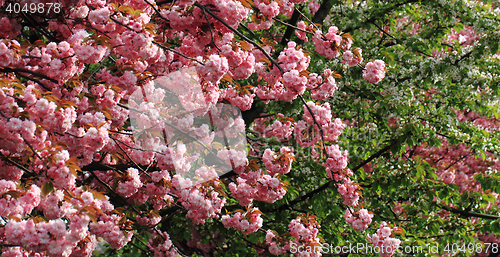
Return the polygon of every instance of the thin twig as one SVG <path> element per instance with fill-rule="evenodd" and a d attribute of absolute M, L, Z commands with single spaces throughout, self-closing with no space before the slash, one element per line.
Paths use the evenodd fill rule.
<path fill-rule="evenodd" d="M 449 166 L 444 169 L 444 171 L 448 170 L 448 169 L 460 161 L 469 156 L 470 155 L 462 155 L 464 156 L 460 156 L 462 157 L 456 160 L 454 161 L 456 162 L 451 163 Z"/>
<path fill-rule="evenodd" d="M 55 42 L 59 43 L 60 41 L 55 36 L 50 34 L 45 28 L 44 26 L 37 21 L 37 19 L 36 19 L 30 15 L 26 15 L 28 14 L 24 12 L 20 12 L 21 14 L 25 19 L 27 22 L 29 19 L 29 25 L 33 25 L 29 27 L 37 28 L 40 29 L 36 31 L 39 31 L 47 38 L 54 42 Z"/>
<path fill-rule="evenodd" d="M 26 144 L 31 150 L 33 153 L 33 155 L 37 157 L 41 160 L 42 160 L 42 158 L 39 154 L 39 153 L 35 151 L 35 149 L 28 143 L 30 142 L 25 141 L 27 140 L 23 138 L 23 140 Z"/>
<path fill-rule="evenodd" d="M 257 37 L 256 37 L 255 33 L 246 26 L 244 24 L 240 24 L 240 26 L 244 28 L 244 29 L 253 36 L 251 37 L 255 39 L 261 44 L 263 43 L 261 39 Z"/>
<path fill-rule="evenodd" d="M 144 0 L 147 4 L 151 6 L 152 8 L 160 17 L 161 18 L 167 22 L 171 22 L 169 20 L 162 16 L 160 12 L 159 13 L 158 9 L 155 8 L 154 5 L 149 2 L 150 1 Z"/>
<path fill-rule="evenodd" d="M 207 21 L 209 29 L 211 35 L 211 39 L 212 43 L 219 51 L 220 52 L 222 51 L 217 45 L 214 40 L 214 35 L 212 29 L 212 24 L 211 24 L 204 8 L 203 10 L 202 8 L 204 16 Z"/>
<path fill-rule="evenodd" d="M 137 80 L 138 83 L 142 82 L 148 79 L 157 77 L 161 76 L 165 76 L 163 75 L 151 75 L 149 76 L 148 76 L 144 78 Z"/>
<path fill-rule="evenodd" d="M 155 41 L 151 42 L 153 43 L 165 50 L 170 51 L 183 57 L 187 59 L 198 63 L 199 64 L 203 65 L 205 64 L 194 58 L 190 57 L 189 57 L 178 51 L 171 48 L 165 46 Z"/>
<path fill-rule="evenodd" d="M 324 134 L 323 130 L 319 123 L 317 121 L 314 114 L 311 109 L 307 104 L 304 99 L 300 94 L 299 97 L 311 115 L 313 119 L 313 121 L 318 127 L 318 129 L 320 133 L 321 139 L 322 149 L 327 157 L 330 157 L 327 152 L 325 147 L 325 143 Z"/>
<path fill-rule="evenodd" d="M 34 78 L 29 77 L 21 74 L 17 73 L 17 76 L 30 80 L 38 84 L 44 89 L 48 91 L 51 91 L 46 85 L 39 80 Z"/>
<path fill-rule="evenodd" d="M 6 160 L 10 163 L 26 172 L 26 173 L 31 174 L 33 173 L 25 167 L 18 163 L 14 161 L 10 158 L 7 156 L 6 156 L 0 152 L 0 157 Z"/>
<path fill-rule="evenodd" d="M 320 28 L 319 28 L 314 24 L 316 23 L 314 23 L 305 15 L 297 8 L 295 8 L 295 12 L 296 11 L 303 17 L 318 30 L 320 30 Z"/>
<path fill-rule="evenodd" d="M 144 173 L 144 170 L 135 162 L 121 146 L 119 143 L 118 145 L 118 143 L 114 137 L 110 136 L 109 136 L 115 143 L 126 156 L 127 156 L 130 161 Z"/>
<path fill-rule="evenodd" d="M 277 21 L 282 24 L 293 28 L 300 31 L 310 34 L 314 35 L 314 33 L 297 27 L 291 24 L 285 22 L 275 17 L 275 18 L 272 19 L 276 21 Z"/>
<path fill-rule="evenodd" d="M 283 210 L 288 209 L 292 206 L 307 199 L 324 190 L 330 187 L 331 185 L 337 183 L 332 180 L 330 180 L 324 184 L 314 190 L 307 193 L 297 198 L 292 200 L 286 204 L 283 205 L 277 208 L 277 210 Z M 368 163 L 372 160 L 380 156 L 385 152 L 389 150 L 393 144 L 398 142 L 398 139 L 394 139 L 392 143 L 381 149 L 371 156 L 366 160 L 359 164 L 354 168 L 353 167 L 352 171 L 355 172 Z"/>
<path fill-rule="evenodd" d="M 138 249 L 145 253 L 149 256 L 151 256 L 151 253 L 150 255 L 151 251 L 148 249 L 144 249 L 140 247 L 132 241 L 130 241 L 131 244 Z M 145 244 L 140 240 L 139 240 L 137 236 L 134 233 L 133 237 L 134 237 L 140 242 L 143 244 Z"/>
<path fill-rule="evenodd" d="M 94 172 L 95 171 L 90 170 L 89 172 L 93 175 L 93 177 L 106 187 L 110 192 L 112 192 L 118 196 L 125 203 L 129 206 L 130 206 L 139 216 L 141 212 L 134 206 L 128 202 L 128 200 L 121 195 L 116 192 L 112 187 L 105 182 L 100 179 Z"/>
<path fill-rule="evenodd" d="M 399 40 L 387 32 L 379 26 L 373 21 L 370 21 L 374 26 L 378 28 L 381 32 L 389 37 L 395 41 L 396 41 L 395 43 L 397 44 Z M 416 51 L 419 53 L 424 55 L 428 57 L 434 57 L 418 49 Z"/>

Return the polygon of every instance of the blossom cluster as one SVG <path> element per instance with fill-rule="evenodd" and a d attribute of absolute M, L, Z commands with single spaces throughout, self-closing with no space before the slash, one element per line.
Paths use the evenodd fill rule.
<path fill-rule="evenodd" d="M 358 190 L 361 188 L 357 185 L 352 181 L 351 181 L 349 177 L 343 177 L 341 181 L 342 183 L 337 184 L 337 191 L 338 191 L 340 195 L 344 200 L 343 204 L 349 206 L 354 206 L 352 207 L 358 206 L 360 197 Z M 349 171 L 348 172 L 348 176 L 352 176 L 352 172 Z M 351 173 L 350 175 L 349 172 Z"/>
<path fill-rule="evenodd" d="M 265 165 L 268 174 L 275 177 L 275 174 L 280 174 L 284 175 L 290 172 L 292 163 L 294 159 L 293 149 L 283 146 L 280 150 L 280 155 L 278 155 L 269 148 L 265 150 L 262 159 Z"/>
<path fill-rule="evenodd" d="M 297 122 L 295 129 L 295 134 L 297 138 L 297 142 L 302 146 L 310 146 L 316 144 L 321 138 L 318 126 L 320 126 L 324 133 L 323 138 L 324 136 L 325 141 L 329 141 L 333 142 L 337 140 L 345 126 L 340 119 L 337 118 L 332 121 L 332 115 L 329 103 L 325 103 L 321 105 L 317 105 L 310 100 L 304 108 L 303 120 Z M 316 133 L 306 133 L 312 125 Z"/>
<path fill-rule="evenodd" d="M 322 256 L 321 251 L 315 250 L 321 248 L 320 239 L 318 236 L 319 228 L 321 227 L 315 219 L 315 216 L 302 215 L 292 220 L 288 226 L 289 231 L 288 235 L 291 236 L 292 240 L 288 240 L 284 237 L 279 236 L 276 231 L 270 230 L 266 230 L 266 243 L 269 248 L 269 252 L 274 255 L 278 255 L 283 254 L 290 250 L 292 244 L 310 246 L 310 249 L 316 249 L 313 251 L 296 251 L 293 253 L 297 256 L 310 257 L 315 256 L 317 257 Z"/>
<path fill-rule="evenodd" d="M 283 183 L 276 177 L 271 176 L 267 174 L 263 175 L 261 169 L 255 171 L 251 171 L 247 173 L 240 173 L 240 175 L 237 179 L 236 183 L 230 182 L 229 188 L 235 199 L 239 200 L 240 205 L 247 206 L 252 203 L 253 200 L 262 201 L 272 203 L 283 198 L 286 193 Z"/>
<path fill-rule="evenodd" d="M 163 232 L 164 233 L 160 235 L 156 233 L 155 235 L 148 240 L 148 244 L 147 245 L 149 249 L 153 252 L 155 256 L 160 256 L 173 257 L 178 255 L 177 251 L 174 246 L 168 234 L 169 233 Z"/>
<path fill-rule="evenodd" d="M 219 217 L 219 214 L 226 201 L 226 198 L 221 197 L 214 187 L 217 187 L 217 182 L 211 187 L 202 187 L 201 184 L 195 184 L 188 178 L 184 178 L 178 174 L 175 174 L 172 180 L 172 186 L 176 189 L 172 192 L 179 194 L 181 205 L 188 210 L 186 217 L 192 220 L 194 224 L 203 224 L 207 219 Z"/>
<path fill-rule="evenodd" d="M 41 200 L 41 191 L 39 187 L 33 184 L 30 189 L 24 192 L 22 191 L 18 191 L 16 183 L 12 181 L 2 179 L 0 182 L 0 194 L 2 194 L 2 198 L 0 198 L 0 216 L 4 217 L 15 216 L 13 215 L 25 216 L 30 213 L 36 207 L 40 204 Z"/>
<path fill-rule="evenodd" d="M 289 242 L 283 246 L 279 246 L 282 240 L 278 240 L 282 238 L 280 238 L 275 231 L 270 230 L 266 230 L 266 243 L 269 247 L 269 252 L 274 255 L 278 255 L 286 253 L 290 248 Z"/>
<path fill-rule="evenodd" d="M 350 223 L 353 228 L 354 229 L 358 231 L 362 231 L 367 229 L 369 224 L 372 222 L 373 215 L 374 214 L 365 209 L 358 210 L 360 211 L 356 213 L 352 213 L 352 210 L 349 208 L 347 208 L 344 215 L 346 222 Z"/>
<path fill-rule="evenodd" d="M 341 49 L 345 51 L 351 48 L 352 43 L 352 39 L 348 37 L 343 37 L 341 33 L 336 26 L 331 26 L 325 35 L 321 30 L 316 30 L 314 35 L 312 39 L 316 48 L 316 50 L 319 54 L 324 56 L 329 59 L 335 58 L 339 56 Z"/>
<path fill-rule="evenodd" d="M 338 88 L 338 83 L 335 81 L 334 74 L 330 69 L 325 69 L 322 76 L 318 74 L 314 73 L 309 74 L 309 78 L 307 88 L 311 90 L 312 94 L 311 97 L 316 100 L 324 100 L 334 95 Z"/>
<path fill-rule="evenodd" d="M 377 233 L 371 236 L 367 235 L 367 240 L 375 246 L 373 247 L 378 247 L 384 250 L 379 253 L 381 257 L 389 257 L 393 255 L 399 247 L 401 240 L 392 237 L 393 235 L 392 231 L 397 231 L 397 228 L 391 228 L 386 222 L 382 222 L 377 230 Z"/>
<path fill-rule="evenodd" d="M 362 53 L 362 49 L 356 48 L 351 50 L 346 50 L 343 54 L 343 62 L 347 63 L 348 65 L 352 67 L 357 65 L 363 61 Z"/>
<path fill-rule="evenodd" d="M 475 42 L 480 39 L 480 37 L 476 31 L 471 27 L 463 25 L 463 29 L 462 29 L 457 32 L 456 28 L 451 28 L 450 34 L 449 34 L 447 38 L 443 40 L 443 41 L 447 43 L 451 43 L 453 40 L 457 40 L 459 44 L 465 46 L 473 44 Z"/>
<path fill-rule="evenodd" d="M 302 49 L 296 49 L 296 43 L 292 41 L 288 43 L 286 48 L 279 55 L 278 60 L 280 67 L 283 72 L 282 76 L 279 69 L 274 64 L 270 72 L 265 71 L 268 67 L 262 62 L 256 63 L 256 71 L 262 78 L 268 82 L 268 85 L 254 90 L 257 96 L 262 99 L 277 99 L 289 102 L 295 99 L 298 95 L 302 95 L 306 89 L 307 77 L 301 73 L 308 68 L 310 61 L 310 57 L 306 55 Z"/>
<path fill-rule="evenodd" d="M 299 39 L 305 41 L 303 42 L 308 42 L 308 38 L 305 31 L 307 31 L 306 29 L 310 30 L 312 29 L 312 25 L 307 26 L 305 22 L 303 21 L 301 21 L 297 23 L 297 28 L 301 29 L 299 30 L 295 30 L 295 33 Z"/>
<path fill-rule="evenodd" d="M 284 114 L 278 113 L 275 120 L 271 124 L 265 125 L 271 120 L 263 118 L 256 119 L 253 124 L 253 129 L 258 132 L 260 132 L 266 137 L 271 137 L 275 138 L 278 142 L 288 141 L 292 135 L 294 130 L 293 126 L 296 123 L 291 120 L 286 120 Z"/>
<path fill-rule="evenodd" d="M 45 251 L 51 256 L 68 256 L 72 255 L 89 256 L 97 244 L 96 236 L 90 234 L 87 228 L 90 220 L 87 216 L 81 216 L 75 215 L 70 219 L 69 230 L 64 220 L 51 220 L 47 222 L 39 222 L 35 223 L 34 219 L 19 221 L 13 220 L 7 223 L 4 229 L 6 237 L 5 239 L 8 243 L 22 246 L 24 249 L 38 252 Z M 22 252 L 19 248 L 18 254 Z M 14 252 L 9 253 L 13 254 Z"/>
<path fill-rule="evenodd" d="M 251 208 L 253 209 L 246 212 L 238 211 L 231 217 L 230 215 L 223 215 L 221 219 L 222 224 L 227 228 L 235 228 L 239 231 L 244 234 L 248 234 L 253 233 L 257 231 L 262 227 L 263 221 L 261 217 L 261 212 L 256 208 Z"/>
<path fill-rule="evenodd" d="M 294 239 L 293 242 L 296 245 L 313 245 L 318 246 L 320 241 L 318 234 L 320 226 L 313 216 L 308 217 L 304 215 L 292 220 L 288 226 L 291 235 Z M 297 251 L 296 256 L 300 256 L 307 257 L 305 256 L 315 257 L 322 256 L 321 252 L 315 251 L 310 252 L 304 251 Z M 317 249 L 314 246 L 313 249 Z"/>
<path fill-rule="evenodd" d="M 364 70 L 363 71 L 363 78 L 367 80 L 368 82 L 373 83 L 375 84 L 380 82 L 385 76 L 386 68 L 385 63 L 381 60 L 375 60 L 375 61 L 367 63 Z"/>
<path fill-rule="evenodd" d="M 132 239 L 133 233 L 122 230 L 118 224 L 122 217 L 118 215 L 114 214 L 109 216 L 104 216 L 101 220 L 96 223 L 89 224 L 89 228 L 92 233 L 99 237 L 101 237 L 108 242 L 110 246 L 114 249 L 119 249 L 126 245 Z"/>

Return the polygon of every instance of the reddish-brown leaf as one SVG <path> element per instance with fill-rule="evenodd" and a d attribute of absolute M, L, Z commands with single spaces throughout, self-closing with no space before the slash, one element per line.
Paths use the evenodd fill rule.
<path fill-rule="evenodd" d="M 252 9 L 253 3 L 253 1 L 251 0 L 238 0 L 244 7 Z"/>
<path fill-rule="evenodd" d="M 11 190 L 6 192 L 2 195 L 9 195 L 13 198 L 16 199 L 22 196 L 22 193 L 18 191 L 14 190 Z"/>
<path fill-rule="evenodd" d="M 247 51 L 251 51 L 252 47 L 251 44 L 247 43 L 249 42 L 243 41 L 239 41 L 239 44 L 241 48 Z"/>

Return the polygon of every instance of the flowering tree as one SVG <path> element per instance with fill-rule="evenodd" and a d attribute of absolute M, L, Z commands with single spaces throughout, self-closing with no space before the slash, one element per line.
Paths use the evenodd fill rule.
<path fill-rule="evenodd" d="M 62 0 L 0 0 L 1 11 L 0 74 L 0 215 L 2 256 L 89 256 L 94 255 L 215 256 L 246 256 L 275 255 L 320 256 L 327 253 L 346 255 L 489 255 L 498 254 L 500 183 L 499 142 L 498 3 L 468 1 L 402 1 L 224 0 L 164 0 Z"/>

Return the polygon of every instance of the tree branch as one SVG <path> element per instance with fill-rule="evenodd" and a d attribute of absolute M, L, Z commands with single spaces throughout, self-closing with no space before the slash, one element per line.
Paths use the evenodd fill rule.
<path fill-rule="evenodd" d="M 114 170 L 123 171 L 131 167 L 129 166 L 131 165 L 125 164 L 110 165 L 97 162 L 93 162 L 89 164 L 82 167 L 81 168 L 82 170 L 87 171 L 103 171 Z M 161 169 L 157 168 L 153 168 L 149 171 L 160 171 Z M 138 165 L 143 169 L 147 169 L 148 166 L 144 165 Z"/>
<path fill-rule="evenodd" d="M 121 195 L 116 192 L 112 187 L 98 177 L 94 172 L 95 171 L 90 171 L 93 177 L 109 190 L 109 191 L 113 193 L 120 198 L 123 202 L 124 203 L 129 206 L 139 215 L 141 215 L 142 212 L 137 209 L 136 207 L 129 203 L 127 199 Z"/>
<path fill-rule="evenodd" d="M 286 46 L 287 43 L 293 34 L 295 28 L 293 27 L 291 27 L 296 25 L 298 20 L 300 16 L 300 12 L 296 9 L 295 9 L 288 23 L 288 24 L 293 25 L 291 26 L 288 26 L 280 42 L 281 45 Z"/>
<path fill-rule="evenodd" d="M 297 198 L 291 201 L 287 204 L 280 206 L 277 210 L 281 211 L 287 209 L 288 209 L 298 203 L 304 201 L 309 198 L 319 193 L 328 188 L 335 183 L 332 179 L 330 181 L 322 185 L 314 190 L 309 192 L 304 195 Z M 391 146 L 398 142 L 398 139 L 394 139 L 391 144 L 388 145 L 378 151 L 372 155 L 367 159 L 359 164 L 354 168 L 351 170 L 354 172 L 358 170 L 362 167 L 370 162 L 374 159 L 380 156 L 386 152 L 391 148 Z M 401 137 L 407 136 L 406 135 L 406 134 L 401 135 Z"/>
<path fill-rule="evenodd" d="M 462 210 L 444 205 L 437 204 L 437 206 L 441 208 L 464 217 L 474 217 L 493 220 L 500 219 L 500 216 L 498 216 L 487 214 L 477 213 L 464 210 Z"/>
<path fill-rule="evenodd" d="M 20 72 L 25 73 L 31 74 L 41 78 L 46 79 L 58 85 L 59 81 L 43 74 L 29 70 L 30 69 L 18 68 L 2 68 L 1 70 L 0 68 L 0 72 L 9 73 L 9 72 L 20 73 Z"/>
<path fill-rule="evenodd" d="M 329 13 L 333 5 L 333 1 L 329 0 L 323 0 L 323 1 L 318 10 L 315 14 L 312 20 L 313 23 L 317 23 L 322 24 L 324 20 Z"/>

